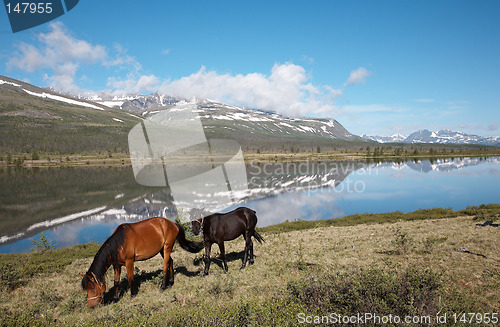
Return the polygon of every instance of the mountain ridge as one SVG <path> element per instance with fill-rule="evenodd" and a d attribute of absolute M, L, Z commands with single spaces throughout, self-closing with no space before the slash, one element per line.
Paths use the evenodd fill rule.
<path fill-rule="evenodd" d="M 426 143 L 433 144 L 431 143 L 446 144 L 470 144 L 494 146 L 500 146 L 500 136 L 489 137 L 485 137 L 466 133 L 458 131 L 453 131 L 444 129 L 434 132 L 427 129 L 423 129 L 412 133 L 407 136 L 399 134 L 395 134 L 391 136 L 384 136 L 361 134 L 362 138 L 380 143 Z"/>
<path fill-rule="evenodd" d="M 141 117 L 122 110 L 108 107 L 84 100 L 59 94 L 52 91 L 0 75 L 0 154 L 39 153 L 68 154 L 76 153 L 121 152 L 128 151 L 127 136 L 129 131 L 133 126 L 141 121 Z"/>
<path fill-rule="evenodd" d="M 111 151 L 128 152 L 126 135 L 135 124 L 161 111 L 170 110 L 176 106 L 189 103 L 194 104 L 204 127 L 205 134 L 209 138 L 233 139 L 241 144 L 243 150 L 290 152 L 311 152 L 341 148 L 356 148 L 365 147 L 367 142 L 373 141 L 381 143 L 423 143 L 500 145 L 500 137 L 488 138 L 448 131 L 431 132 L 427 130 L 418 131 L 408 136 L 396 134 L 389 137 L 371 136 L 364 134 L 360 137 L 349 132 L 343 125 L 333 118 L 295 117 L 288 117 L 276 112 L 226 104 L 211 99 L 196 99 L 188 100 L 155 92 L 147 95 L 116 95 L 104 92 L 91 96 L 79 95 L 75 97 L 58 93 L 53 89 L 42 88 L 4 76 L 0 76 L 0 107 L 1 125 L 5 126 L 1 134 L 5 136 L 0 143 L 0 152 L 10 153 L 13 148 L 18 152 L 30 153 L 42 145 L 38 151 L 68 153 L 83 151 Z M 77 140 L 76 134 L 85 137 L 85 141 Z M 49 138 L 60 138 L 55 145 Z M 108 138 L 113 137 L 116 141 L 104 140 L 104 136 Z M 47 126 L 52 126 L 49 130 L 40 129 Z M 14 127 L 18 129 L 13 132 L 8 130 Z M 86 143 L 94 143 L 90 148 Z M 117 135 L 111 136 L 113 130 Z M 44 142 L 53 144 L 48 146 Z"/>
<path fill-rule="evenodd" d="M 365 141 L 358 136 L 352 134 L 333 118 L 312 118 L 308 117 L 292 118 L 273 112 L 230 105 L 206 99 L 196 99 L 189 101 L 156 93 L 145 96 L 107 97 L 72 97 L 0 75 L 0 125 L 4 127 L 0 132 L 0 154 L 44 152 L 66 153 L 95 152 L 128 152 L 127 135 L 131 128 L 142 120 L 164 110 L 169 110 L 186 103 L 196 104 L 198 114 L 203 124 L 205 133 L 208 138 L 219 138 L 238 140 L 244 150 L 271 150 L 299 152 L 300 151 L 316 151 L 317 147 L 327 150 L 340 146 L 357 146 Z M 105 101 L 111 101 L 112 108 L 105 105 Z"/>
<path fill-rule="evenodd" d="M 175 106 L 188 103 L 195 104 L 200 113 L 200 117 L 205 127 L 210 130 L 215 128 L 232 130 L 236 133 L 254 133 L 259 132 L 269 137 L 283 137 L 288 138 L 293 136 L 331 140 L 360 141 L 365 141 L 358 136 L 351 133 L 333 118 L 295 117 L 288 117 L 277 112 L 234 105 L 226 104 L 215 100 L 195 98 L 190 100 L 157 92 L 146 95 L 135 94 L 117 96 L 112 93 L 100 92 L 93 95 L 78 95 L 78 98 L 105 106 L 118 108 L 146 118 L 161 111 L 168 110 Z"/>

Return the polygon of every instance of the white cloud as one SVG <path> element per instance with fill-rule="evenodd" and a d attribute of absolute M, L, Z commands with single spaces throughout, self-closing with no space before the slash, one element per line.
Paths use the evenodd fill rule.
<path fill-rule="evenodd" d="M 108 78 L 107 86 L 113 89 L 113 92 L 119 94 L 136 94 L 141 92 L 145 90 L 153 90 L 157 88 L 160 83 L 160 79 L 154 75 L 143 75 L 134 77 L 133 75 L 129 75 L 127 79 L 122 80 L 115 77 Z"/>
<path fill-rule="evenodd" d="M 45 69 L 51 70 L 53 75 L 45 74 L 45 79 L 49 81 L 50 86 L 62 91 L 69 92 L 79 89 L 74 83 L 76 72 L 82 63 L 87 64 L 93 64 L 103 60 L 108 56 L 104 46 L 98 45 L 93 45 L 85 41 L 74 38 L 67 32 L 62 23 L 58 22 L 49 23 L 49 33 L 40 33 L 37 37 L 38 47 L 31 44 L 21 43 L 17 45 L 18 51 L 14 55 L 7 63 L 7 68 L 17 68 L 29 72 Z"/>
<path fill-rule="evenodd" d="M 49 23 L 47 33 L 39 33 L 33 44 L 17 43 L 17 50 L 7 64 L 7 68 L 20 69 L 30 73 L 40 71 L 49 85 L 59 91 L 75 94 L 92 94 L 96 92 L 81 89 L 76 83 L 92 80 L 87 69 L 84 75 L 78 72 L 91 66 L 97 66 L 110 71 L 107 81 L 108 92 L 116 94 L 139 93 L 157 91 L 170 95 L 188 98 L 209 98 L 232 104 L 246 105 L 251 107 L 275 111 L 292 116 L 312 115 L 326 117 L 335 115 L 339 112 L 335 103 L 336 99 L 344 94 L 343 87 L 338 89 L 328 85 L 313 84 L 311 74 L 302 66 L 291 63 L 275 64 L 269 73 L 221 74 L 215 71 L 209 71 L 203 66 L 197 72 L 173 81 L 167 81 L 152 74 L 143 74 L 141 65 L 137 59 L 127 53 L 127 49 L 116 43 L 110 48 L 79 39 L 72 35 L 61 22 Z M 344 86 L 364 82 L 369 73 L 365 68 L 361 67 L 352 72 Z M 165 49 L 160 52 L 165 55 L 170 54 L 170 49 Z M 311 64 L 313 58 L 303 57 L 309 60 Z"/>
<path fill-rule="evenodd" d="M 367 69 L 363 67 L 359 67 L 358 69 L 351 71 L 350 75 L 344 86 L 349 86 L 349 85 L 365 83 L 366 78 L 371 74 Z"/>
<path fill-rule="evenodd" d="M 307 114 L 332 115 L 335 110 L 334 99 L 342 94 L 342 90 L 337 90 L 329 86 L 315 86 L 310 82 L 310 78 L 303 67 L 290 63 L 273 65 L 270 75 L 258 73 L 251 73 L 244 75 L 219 74 L 214 71 L 207 71 L 204 65 L 198 72 L 186 77 L 165 83 L 160 90 L 164 93 L 189 98 L 195 97 L 202 98 L 210 98 L 231 103 L 237 103 L 263 109 L 273 110 L 290 115 L 303 115 Z"/>
<path fill-rule="evenodd" d="M 127 49 L 126 49 L 118 43 L 114 43 L 113 48 L 115 53 L 113 58 L 111 59 L 106 58 L 106 60 L 103 60 L 103 65 L 107 67 L 113 66 L 117 67 L 121 70 L 131 70 L 135 72 L 139 72 L 142 68 L 141 64 L 134 57 L 127 54 Z"/>
<path fill-rule="evenodd" d="M 38 34 L 35 45 L 22 42 L 16 45 L 17 50 L 7 62 L 7 69 L 17 68 L 30 73 L 41 70 L 44 72 L 44 78 L 50 86 L 59 91 L 72 94 L 85 93 L 93 93 L 86 90 L 82 90 L 76 83 L 78 70 L 84 65 L 99 65 L 106 68 L 113 67 L 119 71 L 127 71 L 127 77 L 124 81 L 114 77 L 108 79 L 108 84 L 121 89 L 117 91 L 130 91 L 136 93 L 148 89 L 153 85 L 157 86 L 159 82 L 158 78 L 153 75 L 141 76 L 142 66 L 135 58 L 127 54 L 127 50 L 117 43 L 113 44 L 112 55 L 110 56 L 106 47 L 75 38 L 65 27 L 61 22 L 53 22 L 48 25 L 49 29 L 47 33 Z"/>
<path fill-rule="evenodd" d="M 488 125 L 488 130 L 490 131 L 494 131 L 498 130 L 498 124 L 497 122 L 493 122 Z"/>

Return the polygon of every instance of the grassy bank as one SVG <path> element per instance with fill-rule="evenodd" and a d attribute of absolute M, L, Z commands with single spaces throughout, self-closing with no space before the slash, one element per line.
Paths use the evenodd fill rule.
<path fill-rule="evenodd" d="M 355 160 L 377 163 L 387 161 L 395 162 L 449 159 L 469 157 L 487 157 L 500 156 L 500 147 L 472 145 L 452 145 L 420 144 L 414 145 L 392 144 L 390 145 L 382 145 L 377 147 L 343 148 L 332 150 L 297 149 L 293 151 L 273 151 L 244 150 L 244 159 L 247 163 L 252 162 L 281 162 L 314 161 Z M 38 152 L 15 154 L 0 154 L 0 167 L 57 167 L 80 166 L 116 166 L 131 165 L 130 155 L 125 151 L 119 152 L 107 151 L 99 152 L 68 153 L 60 152 Z"/>
<path fill-rule="evenodd" d="M 101 325 L 246 326 L 296 326 L 300 317 L 331 314 L 352 315 L 369 312 L 384 315 L 435 317 L 446 313 L 448 317 L 466 312 L 500 312 L 499 228 L 476 226 L 486 220 L 498 220 L 500 205 L 487 205 L 456 211 L 445 209 L 420 210 L 410 214 L 394 213 L 375 215 L 355 215 L 324 222 L 291 222 L 260 229 L 266 242 L 254 245 L 256 257 L 254 265 L 239 271 L 244 243 L 241 238 L 226 244 L 229 272 L 224 274 L 219 260 L 215 258 L 208 277 L 201 277 L 203 266 L 202 254 L 189 254 L 176 246 L 173 255 L 176 281 L 173 287 L 163 292 L 159 289 L 162 261 L 160 256 L 136 264 L 136 280 L 139 284 L 139 294 L 131 300 L 128 289 L 118 301 L 90 311 L 86 305 L 86 295 L 80 288 L 80 273 L 87 270 L 99 245 L 90 244 L 64 249 L 14 255 L 0 255 L 0 325 Z M 108 271 L 107 284 L 112 285 L 112 271 Z M 126 279 L 123 273 L 121 287 L 126 288 Z M 214 246 L 213 257 L 219 253 Z"/>
<path fill-rule="evenodd" d="M 500 147 L 472 145 L 452 145 L 430 144 L 388 144 L 375 146 L 371 144 L 358 148 L 346 147 L 333 150 L 309 149 L 297 149 L 293 151 L 245 151 L 245 161 L 249 162 L 256 161 L 270 162 L 295 161 L 314 161 L 347 160 L 360 160 L 369 162 L 398 161 L 413 161 L 447 159 L 470 157 L 488 157 L 500 155 Z"/>

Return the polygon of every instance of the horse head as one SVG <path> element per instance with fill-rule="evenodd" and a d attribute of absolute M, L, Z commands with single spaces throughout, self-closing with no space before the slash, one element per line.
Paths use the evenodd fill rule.
<path fill-rule="evenodd" d="M 192 231 L 194 235 L 199 235 L 203 227 L 204 214 L 205 208 L 201 209 L 194 208 L 190 210 L 190 217 L 191 221 Z"/>
<path fill-rule="evenodd" d="M 103 303 L 104 293 L 106 289 L 106 285 L 102 282 L 98 280 L 94 273 L 88 272 L 85 274 L 79 274 L 83 277 L 82 282 L 82 286 L 83 290 L 87 291 L 87 299 L 89 308 L 93 308 Z"/>

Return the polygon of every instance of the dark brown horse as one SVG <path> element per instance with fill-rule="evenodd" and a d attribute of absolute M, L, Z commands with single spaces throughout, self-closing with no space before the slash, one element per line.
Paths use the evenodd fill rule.
<path fill-rule="evenodd" d="M 190 241 L 185 238 L 185 232 L 182 226 L 163 218 L 156 217 L 133 223 L 119 225 L 110 237 L 106 240 L 97 253 L 88 271 L 83 275 L 82 288 L 87 291 L 88 308 L 92 308 L 103 302 L 104 294 L 106 289 L 105 280 L 105 272 L 113 264 L 114 272 L 115 301 L 118 299 L 118 287 L 120 279 L 121 267 L 125 266 L 127 270 L 128 281 L 132 296 L 136 295 L 133 282 L 134 262 L 148 259 L 160 253 L 164 259 L 163 270 L 163 278 L 161 286 L 162 291 L 174 283 L 173 262 L 170 255 L 176 239 L 183 249 L 192 253 L 197 253 L 203 249 L 203 243 Z M 169 278 L 167 283 L 167 274 Z"/>
<path fill-rule="evenodd" d="M 223 214 L 217 213 L 204 217 L 202 211 L 195 209 L 191 211 L 192 226 L 193 234 L 198 235 L 202 229 L 205 246 L 205 264 L 204 275 L 208 275 L 210 264 L 210 257 L 211 247 L 213 243 L 217 243 L 219 247 L 224 266 L 225 273 L 228 269 L 225 253 L 224 242 L 233 240 L 243 234 L 245 241 L 245 247 L 244 256 L 241 269 L 245 268 L 248 258 L 249 264 L 253 264 L 254 260 L 252 236 L 260 243 L 265 240 L 255 229 L 257 222 L 256 212 L 246 207 L 240 207 L 228 213 Z"/>

